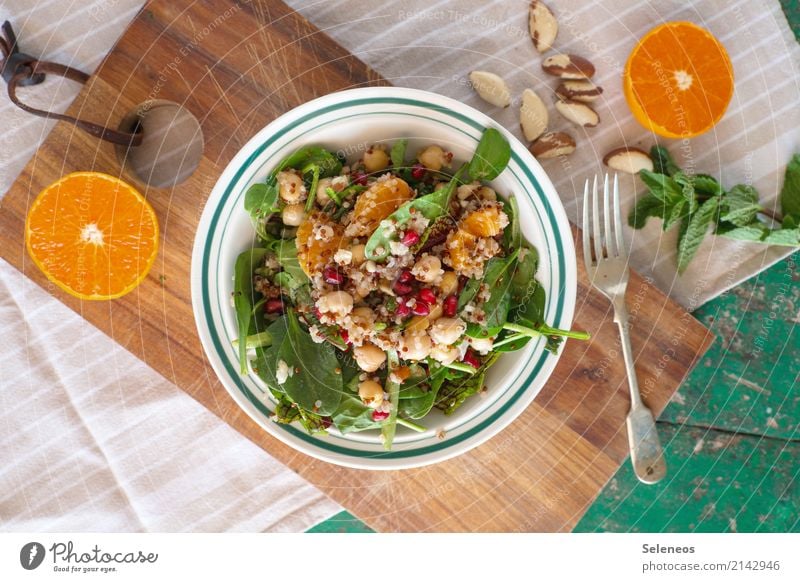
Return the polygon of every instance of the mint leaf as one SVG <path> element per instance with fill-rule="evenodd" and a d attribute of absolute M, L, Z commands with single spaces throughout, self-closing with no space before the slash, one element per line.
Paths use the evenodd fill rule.
<path fill-rule="evenodd" d="M 721 220 L 729 222 L 736 226 L 743 227 L 751 223 L 755 220 L 757 213 L 761 211 L 762 207 L 758 204 L 759 196 L 755 188 L 749 185 L 740 184 L 735 186 L 725 195 Z"/>
<path fill-rule="evenodd" d="M 698 209 L 698 203 L 693 178 L 680 171 L 676 173 L 673 177 L 675 181 L 681 188 L 683 196 L 688 203 L 688 214 L 693 214 Z"/>
<path fill-rule="evenodd" d="M 761 241 L 767 244 L 781 246 L 789 246 L 793 247 L 800 246 L 800 228 L 789 229 L 783 228 L 770 231 L 766 237 Z"/>
<path fill-rule="evenodd" d="M 800 154 L 794 154 L 787 166 L 783 185 L 780 196 L 783 217 L 792 216 L 796 221 L 800 221 Z"/>
<path fill-rule="evenodd" d="M 727 223 L 719 226 L 714 234 L 735 240 L 753 242 L 761 242 L 769 231 L 767 226 L 759 222 L 755 222 L 748 225 L 740 227 L 735 227 Z"/>
<path fill-rule="evenodd" d="M 638 174 L 650 191 L 653 196 L 665 202 L 670 206 L 676 203 L 679 199 L 683 197 L 683 189 L 678 183 L 667 175 L 655 173 L 645 170 L 641 170 Z"/>
<path fill-rule="evenodd" d="M 672 175 L 680 171 L 680 167 L 677 166 L 666 148 L 656 145 L 651 148 L 650 152 L 650 156 L 654 164 L 655 172 L 671 176 Z"/>
<path fill-rule="evenodd" d="M 689 217 L 686 227 L 679 240 L 678 249 L 678 272 L 683 273 L 695 255 L 700 245 L 707 233 L 709 227 L 713 222 L 719 206 L 719 198 L 714 197 L 703 203 L 695 214 Z"/>
<path fill-rule="evenodd" d="M 663 232 L 668 230 L 684 217 L 690 214 L 690 205 L 686 199 L 677 202 L 669 211 L 666 215 L 663 222 Z"/>
<path fill-rule="evenodd" d="M 723 194 L 723 188 L 715 178 L 706 174 L 696 174 L 693 178 L 693 182 L 696 193 L 711 196 L 715 196 Z"/>
<path fill-rule="evenodd" d="M 639 200 L 631 211 L 628 217 L 628 224 L 635 229 L 640 229 L 644 227 L 649 217 L 664 217 L 665 203 L 651 194 L 647 194 Z"/>

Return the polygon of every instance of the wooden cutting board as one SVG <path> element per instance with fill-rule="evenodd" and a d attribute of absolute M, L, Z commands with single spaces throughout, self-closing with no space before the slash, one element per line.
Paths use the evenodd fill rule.
<path fill-rule="evenodd" d="M 185 182 L 170 190 L 148 188 L 128 174 L 125 179 L 138 184 L 158 213 L 163 236 L 161 253 L 147 280 L 132 294 L 109 303 L 80 302 L 53 288 L 29 261 L 24 250 L 23 228 L 26 211 L 40 189 L 70 171 L 93 170 L 119 175 L 121 168 L 113 148 L 65 124 L 58 124 L 15 183 L 0 205 L 0 248 L 1 256 L 261 447 L 306 478 L 378 531 L 570 531 L 628 454 L 624 423 L 629 401 L 620 350 L 608 302 L 589 287 L 581 269 L 575 326 L 593 333 L 592 342 L 568 342 L 555 373 L 534 403 L 505 431 L 471 453 L 432 467 L 398 472 L 370 472 L 336 467 L 298 453 L 266 434 L 234 404 L 206 361 L 193 321 L 190 294 L 190 257 L 196 226 L 205 200 L 224 166 L 257 130 L 292 107 L 335 90 L 386 83 L 374 72 L 280 2 L 263 0 L 231 5 L 224 1 L 156 0 L 144 8 L 71 107 L 71 112 L 115 124 L 138 104 L 154 96 L 183 104 L 200 120 L 206 145 L 199 169 Z M 713 340 L 706 328 L 635 273 L 629 287 L 632 339 L 645 400 L 656 413 L 661 411 L 692 365 Z"/>

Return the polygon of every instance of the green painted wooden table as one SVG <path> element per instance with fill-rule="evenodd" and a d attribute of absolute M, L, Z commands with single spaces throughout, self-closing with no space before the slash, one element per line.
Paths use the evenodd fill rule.
<path fill-rule="evenodd" d="M 800 255 L 795 254 L 699 308 L 693 314 L 716 334 L 717 340 L 686 380 L 658 421 L 669 468 L 668 478 L 653 487 L 639 484 L 628 462 L 612 478 L 574 530 L 580 532 L 612 531 L 617 532 L 800 532 L 800 352 Z M 372 530 L 345 511 L 309 530 L 313 532 L 368 532 Z M 791 28 L 800 41 L 800 0 L 781 0 Z"/>

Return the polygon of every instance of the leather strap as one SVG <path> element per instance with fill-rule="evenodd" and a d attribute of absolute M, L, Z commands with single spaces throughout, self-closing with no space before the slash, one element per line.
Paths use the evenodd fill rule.
<path fill-rule="evenodd" d="M 85 85 L 90 76 L 78 69 L 52 62 L 42 61 L 19 51 L 15 35 L 10 24 L 7 20 L 2 27 L 3 35 L 0 39 L 0 49 L 3 53 L 2 72 L 3 79 L 7 82 L 8 94 L 11 101 L 21 109 L 37 116 L 64 121 L 74 125 L 93 136 L 112 143 L 130 147 L 140 145 L 143 137 L 141 128 L 137 126 L 136 131 L 131 133 L 116 130 L 78 118 L 63 114 L 37 109 L 20 101 L 16 94 L 17 87 L 35 85 L 41 83 L 47 74 L 57 75 Z"/>

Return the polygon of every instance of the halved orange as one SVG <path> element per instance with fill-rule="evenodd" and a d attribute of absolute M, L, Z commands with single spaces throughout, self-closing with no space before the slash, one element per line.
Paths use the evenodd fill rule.
<path fill-rule="evenodd" d="M 38 196 L 28 212 L 25 233 L 27 249 L 34 262 L 53 283 L 75 297 L 90 300 L 105 300 L 119 297 L 133 290 L 146 276 L 154 262 L 158 251 L 158 223 L 152 207 L 136 189 L 115 177 L 98 172 L 78 172 L 69 174 L 44 189 Z"/>
<path fill-rule="evenodd" d="M 724 46 L 708 31 L 690 22 L 669 22 L 652 29 L 637 44 L 628 58 L 623 79 L 624 92 L 629 106 L 634 116 L 643 126 L 659 135 L 670 138 L 692 137 L 706 132 L 722 118 L 733 95 L 734 85 L 733 67 Z"/>

